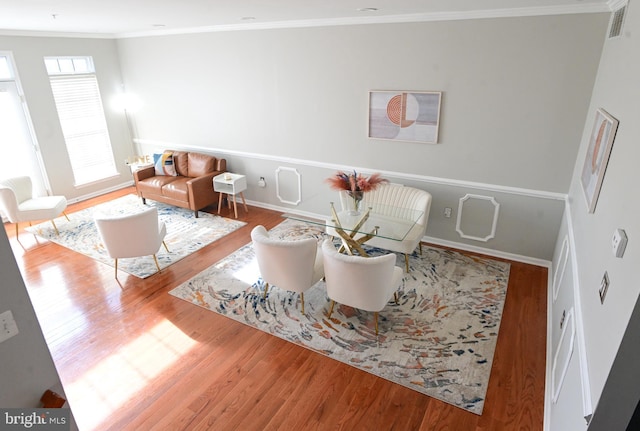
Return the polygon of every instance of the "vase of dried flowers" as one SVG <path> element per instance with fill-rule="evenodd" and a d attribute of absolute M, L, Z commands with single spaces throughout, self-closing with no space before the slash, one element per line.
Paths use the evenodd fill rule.
<path fill-rule="evenodd" d="M 349 215 L 359 215 L 361 210 L 361 205 L 364 195 L 364 191 L 347 191 L 347 193 L 351 199 L 351 207 L 349 210 Z"/>
<path fill-rule="evenodd" d="M 326 180 L 334 190 L 346 191 L 352 202 L 351 208 L 349 210 L 350 215 L 358 215 L 360 212 L 360 207 L 364 197 L 364 193 L 373 190 L 383 183 L 387 183 L 388 180 L 381 178 L 380 174 L 374 172 L 369 178 L 357 173 L 354 169 L 353 173 L 347 173 L 340 171 Z"/>

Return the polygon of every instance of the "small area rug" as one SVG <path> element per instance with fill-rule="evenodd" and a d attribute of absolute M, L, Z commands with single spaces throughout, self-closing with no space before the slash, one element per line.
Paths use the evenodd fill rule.
<path fill-rule="evenodd" d="M 416 251 L 410 258 L 410 272 L 405 274 L 399 290 L 399 305 L 392 301 L 379 313 L 379 336 L 375 335 L 372 313 L 336 305 L 331 318 L 327 318 L 329 307 L 324 281 L 319 282 L 305 293 L 305 315 L 301 314 L 298 294 L 271 288 L 265 301 L 262 294 L 264 290 L 251 242 L 170 292 L 174 296 L 404 386 L 477 414 L 482 414 L 506 293 L 510 266 L 506 263 L 484 258 L 467 256 L 458 252 L 424 246 L 422 256 Z M 320 242 L 325 236 L 318 228 L 309 224 L 287 220 L 272 230 L 271 234 L 281 238 L 316 237 Z M 369 247 L 368 252 L 373 255 L 386 252 Z M 397 265 L 404 268 L 404 257 L 399 255 Z"/>
<path fill-rule="evenodd" d="M 60 235 L 56 235 L 51 222 L 45 222 L 25 229 L 43 238 L 80 253 L 113 267 L 115 261 L 108 256 L 101 241 L 92 217 L 97 213 L 110 214 L 129 214 L 138 212 L 149 206 L 155 206 L 158 210 L 159 220 L 165 223 L 167 232 L 165 240 L 169 253 L 162 246 L 156 255 L 161 268 L 165 268 L 194 252 L 245 225 L 246 223 L 206 213 L 201 211 L 196 219 L 193 211 L 153 201 L 147 200 L 147 206 L 143 205 L 138 197 L 130 194 L 74 213 L 69 214 L 69 221 L 63 216 L 55 219 Z M 118 259 L 118 269 L 140 278 L 146 278 L 158 272 L 151 255 L 137 258 Z"/>

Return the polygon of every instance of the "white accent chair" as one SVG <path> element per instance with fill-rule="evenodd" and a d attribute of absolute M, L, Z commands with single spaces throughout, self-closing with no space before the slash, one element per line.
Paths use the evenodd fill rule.
<path fill-rule="evenodd" d="M 331 240 L 327 239 L 322 243 L 322 250 L 324 262 L 326 287 L 328 296 L 332 301 L 328 317 L 331 317 L 335 302 L 367 311 L 374 312 L 374 320 L 376 336 L 378 332 L 378 312 L 383 309 L 393 296 L 397 304 L 397 290 L 402 279 L 403 270 L 395 265 L 396 259 L 395 253 L 372 257 L 365 257 L 340 253 L 336 249 Z"/>
<path fill-rule="evenodd" d="M 67 199 L 63 196 L 52 196 L 34 197 L 31 177 L 26 176 L 22 176 L 0 180 L 0 211 L 11 223 L 15 223 L 16 237 L 18 239 L 18 226 L 19 222 L 30 222 L 44 220 L 50 220 L 56 233 L 59 234 L 58 229 L 54 221 L 54 219 L 62 214 L 68 219 L 67 215 L 64 212 L 67 206 Z"/>
<path fill-rule="evenodd" d="M 145 209 L 139 213 L 122 215 L 113 215 L 97 214 L 93 217 L 100 237 L 109 256 L 115 259 L 115 276 L 117 280 L 118 258 L 131 258 L 152 255 L 159 273 L 160 267 L 156 255 L 162 244 L 169 252 L 164 240 L 166 233 L 166 225 L 158 220 L 158 213 L 155 207 Z"/>
<path fill-rule="evenodd" d="M 300 293 L 303 315 L 304 313 L 304 292 L 310 288 L 323 278 L 324 272 L 322 257 L 316 239 L 312 238 L 297 240 L 283 240 L 271 237 L 263 225 L 258 225 L 250 232 L 261 276 L 265 283 L 264 297 L 266 298 L 269 286 L 276 286 L 281 289 Z"/>
<path fill-rule="evenodd" d="M 417 221 L 402 241 L 379 237 L 374 237 L 367 241 L 366 245 L 404 254 L 405 258 L 405 270 L 409 273 L 409 254 L 413 253 L 418 246 L 422 255 L 422 247 L 421 242 L 426 232 L 432 198 L 431 194 L 423 190 L 399 184 L 381 184 L 374 190 L 363 194 L 362 209 L 370 207 L 375 211 L 387 217 L 399 219 L 409 219 L 413 214 L 414 210 L 422 211 L 422 215 Z M 346 210 L 352 207 L 351 199 L 345 191 L 340 191 L 340 198 L 342 209 Z M 327 233 L 333 236 L 337 235 L 333 229 L 327 229 Z"/>

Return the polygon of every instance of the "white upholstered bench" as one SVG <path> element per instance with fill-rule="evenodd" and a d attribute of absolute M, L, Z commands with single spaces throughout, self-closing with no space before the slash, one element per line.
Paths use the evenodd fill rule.
<path fill-rule="evenodd" d="M 372 207 L 374 211 L 383 212 L 383 216 L 399 219 L 406 219 L 418 210 L 423 213 L 402 241 L 376 236 L 368 240 L 365 244 L 395 252 L 405 254 L 405 270 L 409 271 L 408 257 L 416 248 L 421 245 L 421 241 L 425 234 L 429 215 L 432 198 L 431 194 L 421 189 L 395 184 L 382 184 L 373 191 L 364 193 L 362 208 Z M 345 191 L 340 191 L 340 198 L 342 209 L 347 210 L 352 207 L 351 199 Z M 335 236 L 336 234 L 333 228 L 328 228 L 327 233 Z M 411 224 L 414 220 L 406 220 Z"/>

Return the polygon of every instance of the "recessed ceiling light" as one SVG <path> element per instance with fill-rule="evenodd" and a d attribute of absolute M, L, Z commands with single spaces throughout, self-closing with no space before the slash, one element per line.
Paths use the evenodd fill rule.
<path fill-rule="evenodd" d="M 163 24 L 152 24 L 152 27 L 159 28 L 165 27 L 167 25 Z"/>
<path fill-rule="evenodd" d="M 361 8 L 357 9 L 357 11 L 362 12 L 373 12 L 378 11 L 378 8 L 372 7 L 363 7 L 365 8 Z"/>
<path fill-rule="evenodd" d="M 241 20 L 246 21 L 255 20 L 256 18 L 252 16 L 245 16 L 240 18 Z"/>

